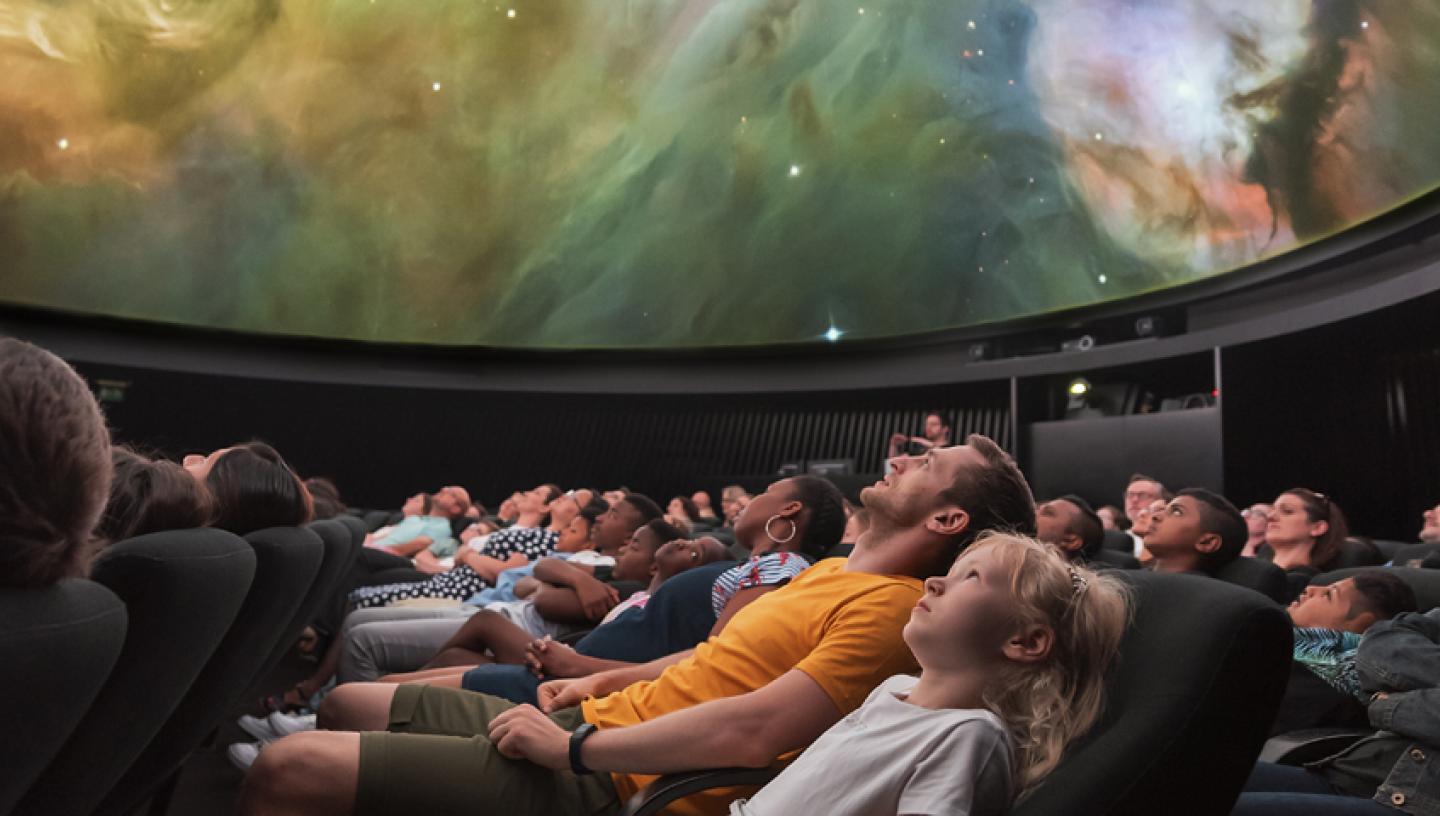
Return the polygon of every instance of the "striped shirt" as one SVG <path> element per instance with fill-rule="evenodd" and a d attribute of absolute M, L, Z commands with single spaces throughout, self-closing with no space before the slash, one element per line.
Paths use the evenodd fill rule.
<path fill-rule="evenodd" d="M 718 619 L 731 598 L 741 590 L 762 586 L 782 586 L 812 565 L 804 556 L 789 552 L 772 552 L 761 556 L 755 556 L 749 561 L 724 572 L 715 581 L 712 587 L 711 603 L 715 614 Z"/>

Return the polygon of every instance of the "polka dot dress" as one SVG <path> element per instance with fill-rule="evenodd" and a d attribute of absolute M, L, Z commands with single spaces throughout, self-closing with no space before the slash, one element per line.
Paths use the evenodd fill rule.
<path fill-rule="evenodd" d="M 492 585 L 469 567 L 461 565 L 426 581 L 391 584 L 357 588 L 349 597 L 354 608 L 382 607 L 401 600 L 421 598 L 441 598 L 464 601 Z M 552 553 L 559 534 L 546 529 L 512 527 L 490 535 L 480 553 L 503 561 L 515 553 L 522 553 L 532 562 Z"/>

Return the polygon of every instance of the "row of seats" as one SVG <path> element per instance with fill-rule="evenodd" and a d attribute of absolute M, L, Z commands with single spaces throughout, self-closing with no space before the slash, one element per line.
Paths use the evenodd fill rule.
<path fill-rule="evenodd" d="M 1284 572 L 1268 563 L 1246 558 L 1232 562 L 1228 578 L 1160 574 L 1142 571 L 1116 573 L 1135 589 L 1135 616 L 1123 640 L 1118 662 L 1107 682 L 1107 709 L 1102 719 L 1032 796 L 1016 805 L 1015 816 L 1072 815 L 1081 801 L 1087 814 L 1150 814 L 1161 801 L 1167 814 L 1228 813 L 1257 758 L 1297 763 L 1332 753 L 1361 735 L 1347 728 L 1284 735 L 1265 741 L 1287 683 L 1293 648 L 1290 620 L 1277 602 L 1284 590 Z M 653 816 L 678 799 L 708 788 L 763 784 L 775 775 L 774 769 L 724 769 L 663 777 L 631 799 L 626 816 Z M 1413 589 L 1420 609 L 1440 607 L 1440 569 L 1391 567 Z M 1351 567 L 1315 576 L 1310 583 L 1325 586 L 1373 567 Z"/>
<path fill-rule="evenodd" d="M 1254 592 L 1201 576 L 1132 572 L 1116 573 L 1134 589 L 1135 615 L 1123 639 L 1119 658 L 1107 681 L 1107 706 L 1100 720 L 1032 794 L 1014 806 L 1013 816 L 1141 815 L 1213 816 L 1230 810 L 1261 749 L 1287 683 L 1292 651 L 1292 627 L 1282 608 Z M 765 783 L 776 771 L 731 768 L 665 776 L 635 796 L 627 806 L 626 816 L 654 816 L 677 799 L 703 789 Z"/>
<path fill-rule="evenodd" d="M 1374 546 L 1374 550 L 1355 539 L 1347 539 L 1341 546 L 1335 565 L 1335 569 L 1383 565 L 1390 562 L 1400 566 L 1418 566 L 1414 563 L 1440 553 L 1440 544 L 1407 544 L 1402 542 L 1376 539 L 1370 541 Z M 1134 548 L 1134 541 L 1129 534 L 1119 530 L 1107 529 L 1104 534 L 1104 550 L 1131 553 Z"/>
<path fill-rule="evenodd" d="M 183 763 L 250 688 L 276 665 L 342 578 L 365 540 L 364 521 L 344 518 L 313 523 L 304 529 L 270 528 L 241 538 L 215 528 L 163 532 L 114 543 L 95 561 L 90 580 L 68 580 L 45 590 L 7 592 L 0 596 L 0 662 L 6 666 L 2 690 L 12 703 L 0 717 L 0 732 L 24 737 L 0 743 L 0 813 L 117 816 L 130 813 L 153 797 L 163 805 Z"/>

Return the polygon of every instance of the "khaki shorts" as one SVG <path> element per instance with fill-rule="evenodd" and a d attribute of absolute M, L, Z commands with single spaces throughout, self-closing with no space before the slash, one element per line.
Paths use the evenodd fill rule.
<path fill-rule="evenodd" d="M 556 814 L 617 814 L 622 807 L 609 773 L 578 776 L 567 770 L 557 771 L 502 756 L 488 739 L 489 721 L 514 705 L 508 701 L 478 693 L 419 685 L 399 685 L 390 710 L 388 732 L 362 732 L 356 810 L 357 816 L 388 816 L 392 814 L 533 816 Z M 551 719 L 569 732 L 584 722 L 579 708 L 569 708 L 552 714 Z"/>

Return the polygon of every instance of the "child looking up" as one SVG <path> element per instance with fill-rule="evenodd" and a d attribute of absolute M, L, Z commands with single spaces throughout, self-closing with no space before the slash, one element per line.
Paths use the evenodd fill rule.
<path fill-rule="evenodd" d="M 900 674 L 879 685 L 862 706 L 827 731 L 788 768 L 751 799 L 732 803 L 731 816 L 772 816 L 804 812 L 835 814 L 1000 814 L 1058 764 L 1067 746 L 1094 723 L 1102 708 L 1104 674 L 1116 653 L 1129 616 L 1129 599 L 1120 581 L 1071 564 L 1057 551 L 1031 538 L 994 532 L 983 536 L 961 555 L 946 576 L 931 578 L 902 635 L 923 670 L 918 678 Z"/>

